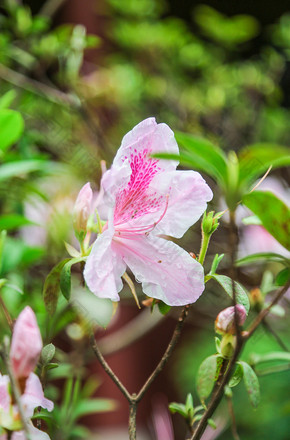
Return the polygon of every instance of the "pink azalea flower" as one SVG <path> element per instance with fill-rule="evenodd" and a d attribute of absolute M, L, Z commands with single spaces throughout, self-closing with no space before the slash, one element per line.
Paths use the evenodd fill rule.
<path fill-rule="evenodd" d="M 104 192 L 102 204 L 99 209 L 102 219 L 107 220 L 107 224 L 93 245 L 84 270 L 84 276 L 89 289 L 98 296 L 116 301 L 120 299 L 118 294 L 123 286 L 121 278 L 127 266 L 131 269 L 137 280 L 141 282 L 145 294 L 173 306 L 183 305 L 195 302 L 204 290 L 204 275 L 202 266 L 184 250 L 171 241 L 164 239 L 160 235 L 169 235 L 178 239 L 200 218 L 212 196 L 212 191 L 198 172 L 190 171 L 176 171 L 178 162 L 174 160 L 159 160 L 149 156 L 154 153 L 163 152 L 178 154 L 179 150 L 172 131 L 166 124 L 157 124 L 154 118 L 149 118 L 139 124 L 125 136 L 113 162 L 112 168 L 104 174 L 101 184 Z"/>
<path fill-rule="evenodd" d="M 41 336 L 34 312 L 28 305 L 19 315 L 14 327 L 12 338 L 10 353 L 10 358 L 15 377 L 20 378 L 26 378 L 35 369 L 43 346 Z"/>

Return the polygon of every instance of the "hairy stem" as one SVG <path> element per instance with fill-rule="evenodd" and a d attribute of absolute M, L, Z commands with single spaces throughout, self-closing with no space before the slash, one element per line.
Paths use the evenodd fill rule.
<path fill-rule="evenodd" d="M 202 238 L 200 251 L 198 261 L 202 266 L 204 262 L 204 261 L 207 251 L 211 235 L 207 234 L 204 233 L 203 228 L 202 230 Z"/>
<path fill-rule="evenodd" d="M 130 403 L 129 408 L 129 425 L 128 423 L 129 439 L 132 440 L 136 440 L 136 424 L 137 406 L 137 402 L 134 400 L 133 399 Z M 135 395 L 132 395 L 132 399 L 134 396 Z"/>

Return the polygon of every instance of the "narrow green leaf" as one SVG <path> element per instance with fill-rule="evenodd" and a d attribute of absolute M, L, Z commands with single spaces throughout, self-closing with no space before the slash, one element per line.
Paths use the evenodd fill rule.
<path fill-rule="evenodd" d="M 0 110 L 0 151 L 4 152 L 17 141 L 20 137 L 23 131 L 24 127 L 24 122 L 22 116 L 17 112 L 9 109 Z"/>
<path fill-rule="evenodd" d="M 290 165 L 290 159 L 289 148 L 277 145 L 262 143 L 247 146 L 242 149 L 239 154 L 240 162 L 240 182 L 246 186 L 251 182 L 255 181 L 257 178 L 267 171 L 269 167 L 276 168 Z"/>
<path fill-rule="evenodd" d="M 32 225 L 36 224 L 23 216 L 18 214 L 9 214 L 11 215 L 6 215 L 0 216 L 0 230 L 13 230 L 23 226 Z"/>
<path fill-rule="evenodd" d="M 207 399 L 211 393 L 215 382 L 217 378 L 217 370 L 220 363 L 218 360 L 223 358 L 217 355 L 213 355 L 206 358 L 201 364 L 198 371 L 197 376 L 197 390 L 201 403 L 205 404 L 205 399 Z"/>
<path fill-rule="evenodd" d="M 246 389 L 251 403 L 254 408 L 258 408 L 257 407 L 260 401 L 260 393 L 259 382 L 257 377 L 253 369 L 245 362 L 241 361 L 237 363 L 242 366 L 243 372 L 243 377 Z"/>
<path fill-rule="evenodd" d="M 209 418 L 207 421 L 208 424 L 211 428 L 216 429 L 216 424 L 213 419 Z"/>
<path fill-rule="evenodd" d="M 114 400 L 108 399 L 103 399 L 99 398 L 99 399 L 95 398 L 97 399 L 85 399 L 79 402 L 77 406 L 74 411 L 74 412 L 73 416 L 75 420 L 83 416 L 96 413 L 103 412 L 113 411 L 116 407 L 116 403 Z"/>
<path fill-rule="evenodd" d="M 283 286 L 289 281 L 290 277 L 290 268 L 285 268 L 277 274 L 275 282 L 277 286 Z"/>
<path fill-rule="evenodd" d="M 290 250 L 290 210 L 286 204 L 285 204 L 272 193 L 269 191 L 255 191 L 244 196 L 242 200 L 245 205 L 256 215 L 259 217 L 263 225 L 268 232 L 287 249 Z"/>
<path fill-rule="evenodd" d="M 29 173 L 37 171 L 48 171 L 51 167 L 52 163 L 47 161 L 41 160 L 24 160 L 20 161 L 15 161 L 4 164 L 0 166 L 0 182 L 11 178 L 24 176 Z"/>
<path fill-rule="evenodd" d="M 269 252 L 267 253 L 258 253 L 250 255 L 247 256 L 237 260 L 235 263 L 237 267 L 244 265 L 261 262 L 277 262 L 281 263 L 285 265 L 290 264 L 289 260 L 283 256 L 275 253 Z"/>
<path fill-rule="evenodd" d="M 16 97 L 17 95 L 16 90 L 11 89 L 2 96 L 1 95 L 0 102 L 0 109 L 7 109 L 12 103 Z"/>
<path fill-rule="evenodd" d="M 186 409 L 185 405 L 180 403 L 173 402 L 169 404 L 169 409 L 172 414 L 179 413 L 182 417 L 187 418 L 188 415 Z"/>
<path fill-rule="evenodd" d="M 238 385 L 243 377 L 243 369 L 240 364 L 237 364 L 236 368 L 228 384 L 228 386 L 232 388 Z"/>
<path fill-rule="evenodd" d="M 63 267 L 61 271 L 60 278 L 60 288 L 63 295 L 67 300 L 69 300 L 71 295 L 71 269 L 72 265 L 76 264 L 86 259 L 86 257 L 80 257 L 76 258 L 73 258 L 68 261 Z"/>
<path fill-rule="evenodd" d="M 219 255 L 217 254 L 216 254 L 213 260 L 212 265 L 210 270 L 209 275 L 211 275 L 215 274 L 219 265 L 219 264 L 223 258 L 224 256 L 224 254 Z"/>
<path fill-rule="evenodd" d="M 178 132 L 174 134 L 178 143 L 187 150 L 190 154 L 191 164 L 194 168 L 202 171 L 210 175 L 220 182 L 224 182 L 226 174 L 227 164 L 226 166 L 227 161 L 226 157 L 224 153 L 221 149 L 205 139 L 185 133 Z"/>
<path fill-rule="evenodd" d="M 243 287 L 237 282 L 234 282 L 236 295 L 236 299 L 238 304 L 242 304 L 245 308 L 247 313 L 248 314 L 250 307 L 249 299 L 247 294 Z M 219 275 L 215 274 L 211 276 L 214 279 L 220 284 L 228 295 L 232 298 L 233 298 L 233 287 L 231 278 L 228 277 L 224 275 Z"/>
<path fill-rule="evenodd" d="M 43 293 L 44 302 L 48 313 L 51 317 L 55 313 L 57 305 L 59 291 L 60 277 L 61 271 L 63 267 L 70 259 L 65 259 L 55 266 L 47 276 L 44 284 Z"/>
<path fill-rule="evenodd" d="M 187 413 L 191 421 L 192 417 L 193 419 L 194 413 L 194 409 L 193 398 L 191 393 L 188 393 L 187 396 L 185 404 L 186 413 Z"/>
<path fill-rule="evenodd" d="M 268 362 L 283 361 L 290 362 L 290 353 L 288 352 L 268 352 L 270 353 L 262 354 L 252 354 L 250 358 L 250 362 L 252 365 L 256 365 L 261 363 Z"/>

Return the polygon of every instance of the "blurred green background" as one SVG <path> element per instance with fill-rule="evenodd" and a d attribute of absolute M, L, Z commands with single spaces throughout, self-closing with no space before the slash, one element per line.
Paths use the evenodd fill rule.
<path fill-rule="evenodd" d="M 54 264 L 67 256 L 63 242 L 73 242 L 71 215 L 76 195 L 83 184 L 90 180 L 94 190 L 98 191 L 101 172 L 100 160 L 105 160 L 109 166 L 124 134 L 146 117 L 155 116 L 158 122 L 165 122 L 173 129 L 187 132 L 207 138 L 227 150 L 238 150 L 243 146 L 257 142 L 289 145 L 290 85 L 290 15 L 287 1 L 266 2 L 189 2 L 170 0 L 92 0 L 84 2 L 67 0 L 27 1 L 5 0 L 0 9 L 0 130 L 7 128 L 5 112 L 10 109 L 20 112 L 24 121 L 12 121 L 15 138 L 8 145 L 0 144 L 0 230 L 8 230 L 2 257 L 1 277 L 9 280 L 3 290 L 3 296 L 12 315 L 16 316 L 27 302 L 36 310 L 45 340 L 50 341 L 57 336 L 63 345 L 58 354 L 59 361 L 78 370 L 79 377 L 85 377 L 90 362 L 82 319 L 62 300 L 57 313 L 48 323 L 41 294 L 44 279 Z M 241 438 L 249 440 L 257 438 L 283 440 L 289 438 L 290 418 L 289 371 L 261 378 L 262 402 L 257 411 L 253 411 L 241 386 L 237 388 L 234 398 L 238 427 Z M 220 293 L 209 286 L 207 294 L 195 305 L 185 339 L 166 374 L 175 391 L 175 400 L 182 400 L 188 391 L 194 392 L 194 379 L 199 363 L 213 351 L 213 319 L 227 302 L 221 303 Z M 251 352 L 276 351 L 280 349 L 273 337 L 262 330 L 259 338 L 254 339 L 242 356 L 248 360 Z M 239 271 L 240 279 L 249 290 L 260 283 L 264 266 L 254 271 Z M 218 231 L 209 253 L 210 257 L 227 249 L 227 226 Z M 198 252 L 200 236 L 197 224 L 181 243 L 190 251 Z M 54 439 L 86 438 L 87 431 L 72 434 L 66 431 L 55 433 Z M 289 340 L 289 330 L 276 318 L 272 318 L 284 341 Z M 220 210 L 219 189 L 207 178 L 215 193 L 212 209 Z M 184 438 L 185 428 L 175 415 L 176 438 Z M 273 173 L 278 179 L 289 182 L 289 170 L 281 169 Z M 231 439 L 232 435 L 226 419 L 224 431 L 220 438 Z M 56 399 L 59 391 L 54 384 L 49 391 Z M 277 273 L 279 266 L 267 265 L 270 273 Z M 141 420 L 146 427 L 151 419 L 149 414 Z M 290 301 L 283 303 L 287 318 Z M 1 328 L 8 332 L 1 314 Z M 111 310 L 101 311 L 97 317 L 104 313 L 110 316 Z"/>

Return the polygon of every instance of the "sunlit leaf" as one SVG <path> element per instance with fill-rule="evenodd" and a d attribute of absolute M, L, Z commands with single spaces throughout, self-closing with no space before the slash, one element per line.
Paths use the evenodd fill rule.
<path fill-rule="evenodd" d="M 217 380 L 217 372 L 220 368 L 222 359 L 219 355 L 213 355 L 206 358 L 201 364 L 198 371 L 197 376 L 197 391 L 200 399 L 203 404 L 207 398 L 208 398 L 212 391 L 216 380 Z"/>
<path fill-rule="evenodd" d="M 79 257 L 77 258 L 73 258 L 68 261 L 63 267 L 61 271 L 60 278 L 60 288 L 62 293 L 64 297 L 68 300 L 70 299 L 71 291 L 71 269 L 72 265 L 76 264 L 86 259 L 86 257 Z"/>
<path fill-rule="evenodd" d="M 0 151 L 4 152 L 17 141 L 20 137 L 23 131 L 24 127 L 24 122 L 22 116 L 17 112 L 9 109 L 0 110 Z"/>
<path fill-rule="evenodd" d="M 285 204 L 272 193 L 269 191 L 255 191 L 244 196 L 242 200 L 245 205 L 259 217 L 263 225 L 268 232 L 287 249 L 290 250 L 290 210 L 286 204 Z"/>
<path fill-rule="evenodd" d="M 228 384 L 228 386 L 232 388 L 233 387 L 237 386 L 240 382 L 243 377 L 243 369 L 241 365 L 239 364 L 237 364 L 236 368 Z"/>

